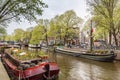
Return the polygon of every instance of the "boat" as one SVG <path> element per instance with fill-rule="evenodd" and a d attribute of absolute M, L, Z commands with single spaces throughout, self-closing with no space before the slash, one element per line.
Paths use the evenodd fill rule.
<path fill-rule="evenodd" d="M 30 56 L 27 58 L 33 57 L 30 59 L 26 59 L 28 55 L 27 53 L 22 51 L 19 49 L 6 49 L 3 56 L 2 55 L 2 60 L 7 70 L 10 74 L 11 75 L 13 76 L 11 77 L 15 79 L 13 80 L 56 80 L 58 77 L 59 72 L 59 68 L 56 62 L 49 62 L 48 60 L 48 56 L 46 55 L 37 55 L 37 58 L 34 58 L 35 55 L 31 56 Z M 20 55 L 19 56 L 19 57 L 16 56 Z"/>
<path fill-rule="evenodd" d="M 0 41 L 0 47 L 8 48 L 12 48 L 12 47 L 16 48 L 20 48 L 20 44 L 16 42 L 12 41 Z"/>
<path fill-rule="evenodd" d="M 39 44 L 29 44 L 28 47 L 33 48 L 41 48 L 41 45 Z"/>
<path fill-rule="evenodd" d="M 72 49 L 66 50 L 67 49 L 57 47 L 56 49 L 55 47 L 55 52 L 63 53 L 69 55 L 73 56 L 78 57 L 89 59 L 103 62 L 111 62 L 115 60 L 115 58 L 117 55 L 112 51 L 104 53 L 100 53 L 96 52 L 97 53 L 93 53 L 86 51 L 80 51 L 82 52 L 78 51 L 72 51 Z"/>
<path fill-rule="evenodd" d="M 8 45 L 4 46 L 4 48 L 20 48 L 20 46 L 18 45 Z"/>

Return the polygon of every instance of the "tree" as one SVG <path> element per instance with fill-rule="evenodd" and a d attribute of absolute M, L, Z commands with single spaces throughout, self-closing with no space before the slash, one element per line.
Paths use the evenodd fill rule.
<path fill-rule="evenodd" d="M 5 40 L 8 41 L 14 41 L 13 38 L 13 36 L 11 35 L 5 35 Z"/>
<path fill-rule="evenodd" d="M 26 45 L 27 44 L 29 43 L 32 36 L 33 27 L 29 27 L 29 29 L 28 27 L 24 33 L 23 40 L 23 41 Z"/>
<path fill-rule="evenodd" d="M 58 15 L 54 18 L 51 20 L 51 24 L 50 27 L 51 25 L 50 29 L 51 33 L 55 35 L 57 39 L 59 36 L 60 40 L 62 37 L 64 39 L 64 43 L 66 43 L 68 39 L 73 39 L 73 36 L 74 38 L 77 34 L 78 35 L 77 38 L 79 35 L 78 36 L 79 32 L 76 32 L 75 27 L 80 27 L 78 26 L 82 23 L 82 19 L 78 17 L 74 11 L 72 10 L 68 10 L 70 11 L 66 11 L 65 13 L 58 16 Z M 80 30 L 78 29 L 77 29 L 78 31 Z"/>
<path fill-rule="evenodd" d="M 68 10 L 70 11 L 67 11 L 64 13 L 60 15 L 55 16 L 52 20 L 51 18 L 50 25 L 49 36 L 54 37 L 54 39 L 61 40 L 59 41 L 64 41 L 64 44 L 67 43 L 68 39 L 72 39 L 77 38 L 79 37 L 78 33 L 79 35 L 79 27 L 82 22 L 82 19 L 78 17 L 74 11 L 72 10 Z"/>
<path fill-rule="evenodd" d="M 19 28 L 17 29 L 15 29 L 13 35 L 13 39 L 16 41 L 23 41 L 24 35 L 24 30 Z"/>
<path fill-rule="evenodd" d="M 62 33 L 63 26 L 61 25 L 60 18 L 59 17 L 61 16 L 56 15 L 58 16 L 55 16 L 52 20 L 51 18 L 50 24 L 50 28 L 49 32 L 48 32 L 50 37 L 54 37 L 56 39 L 60 39 L 61 41 L 61 37 L 62 38 L 64 34 L 62 36 L 63 31 Z"/>
<path fill-rule="evenodd" d="M 94 15 L 93 20 L 94 22 L 95 20 L 96 25 L 93 27 L 95 27 L 94 38 L 97 39 L 104 39 L 107 43 L 107 40 L 108 42 L 107 37 L 109 33 L 109 25 L 107 24 L 110 24 L 106 21 L 107 20 L 100 15 Z"/>
<path fill-rule="evenodd" d="M 43 37 L 45 37 L 46 43 L 48 47 L 48 32 L 49 24 L 49 20 L 47 19 L 39 19 L 38 23 L 39 27 L 40 25 L 43 30 Z"/>
<path fill-rule="evenodd" d="M 9 22 L 13 20 L 17 21 L 21 21 L 23 18 L 28 20 L 29 21 L 34 21 L 32 20 L 36 19 L 36 15 L 42 15 L 43 9 L 44 8 L 48 7 L 47 6 L 42 0 L 0 0 L 0 25 L 3 25 L 7 22 Z"/>
<path fill-rule="evenodd" d="M 6 35 L 6 31 L 5 26 L 4 28 L 1 24 L 0 29 L 0 39 L 5 40 Z"/>
<path fill-rule="evenodd" d="M 72 10 L 68 10 L 70 11 L 66 11 L 63 15 L 60 16 L 62 25 L 64 27 L 64 31 L 63 32 L 65 33 L 64 40 L 66 41 L 70 38 L 70 34 L 74 27 L 78 27 L 82 22 L 82 19 L 78 17 L 74 11 Z M 72 29 L 72 30 L 71 31 L 71 29 Z M 78 34 L 79 34 L 79 33 L 78 32 Z"/>
<path fill-rule="evenodd" d="M 40 40 L 41 40 L 45 39 L 43 26 L 42 25 L 38 25 L 34 27 L 32 31 L 32 36 L 30 40 L 30 44 L 39 44 Z"/>
<path fill-rule="evenodd" d="M 118 8 L 119 2 L 118 1 L 120 0 L 98 0 L 100 1 L 96 0 L 87 0 L 89 5 L 93 8 L 90 10 L 93 10 L 93 15 L 101 15 L 101 17 L 105 18 L 106 22 L 107 25 L 108 23 L 109 36 L 110 34 L 109 39 L 109 44 L 111 44 L 111 35 L 113 35 L 116 46 L 118 46 L 118 40 L 116 34 L 116 29 L 117 31 L 115 20 L 116 13 L 115 15 L 115 10 L 118 10 L 115 8 Z"/>
<path fill-rule="evenodd" d="M 0 27 L 0 34 L 6 34 L 6 30 L 5 27 L 1 26 Z"/>

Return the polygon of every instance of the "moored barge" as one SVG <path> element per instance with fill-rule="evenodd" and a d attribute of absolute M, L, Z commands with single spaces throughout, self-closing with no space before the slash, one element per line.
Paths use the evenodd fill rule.
<path fill-rule="evenodd" d="M 47 57 L 49 57 L 45 55 L 43 56 L 37 55 L 37 58 L 33 58 L 34 55 L 32 55 L 32 59 L 30 59 L 22 60 L 21 57 L 21 55 L 24 59 L 27 58 L 27 55 L 31 55 L 18 49 L 9 49 L 5 51 L 3 57 L 2 55 L 2 59 L 5 64 L 6 69 L 11 73 L 14 79 L 15 80 L 56 80 L 58 77 L 59 72 L 59 68 L 57 64 L 54 62 L 49 62 Z M 15 57 L 18 56 L 20 57 Z"/>

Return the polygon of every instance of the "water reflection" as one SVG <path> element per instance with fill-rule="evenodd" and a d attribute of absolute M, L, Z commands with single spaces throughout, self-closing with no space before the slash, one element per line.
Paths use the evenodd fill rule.
<path fill-rule="evenodd" d="M 118 66 L 120 65 L 120 63 L 119 62 L 111 63 L 106 63 L 93 61 L 84 59 L 80 59 L 64 55 L 58 55 L 62 57 L 63 58 L 59 58 L 58 56 L 58 61 L 59 61 L 58 63 L 60 67 L 62 72 L 64 75 L 63 77 L 66 76 L 66 78 L 64 79 L 61 78 L 62 76 L 62 74 L 60 78 L 60 80 L 65 80 L 67 78 L 67 80 L 120 80 L 119 78 L 120 74 L 120 70 Z"/>
<path fill-rule="evenodd" d="M 120 77 L 120 62 L 116 62 L 110 63 L 102 62 L 94 61 L 86 59 L 78 58 L 70 56 L 68 56 L 63 54 L 55 53 L 48 52 L 46 53 L 50 56 L 49 60 L 51 61 L 55 61 L 57 62 L 60 69 L 59 80 L 120 80 L 119 75 Z M 31 51 L 36 51 L 36 53 L 40 51 L 41 50 L 33 50 Z M 48 50 L 43 50 L 46 51 Z"/>

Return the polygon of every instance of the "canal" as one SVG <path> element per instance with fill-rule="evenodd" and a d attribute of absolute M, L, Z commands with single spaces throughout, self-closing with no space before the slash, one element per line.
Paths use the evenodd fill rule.
<path fill-rule="evenodd" d="M 57 62 L 58 65 L 60 69 L 59 78 L 59 80 L 120 80 L 120 62 L 116 61 L 112 62 L 100 62 L 86 59 L 74 57 L 58 53 L 48 52 L 46 53 L 49 55 L 49 59 L 50 61 L 54 61 Z M 37 52 L 36 53 L 40 51 L 38 50 L 34 50 Z"/>

